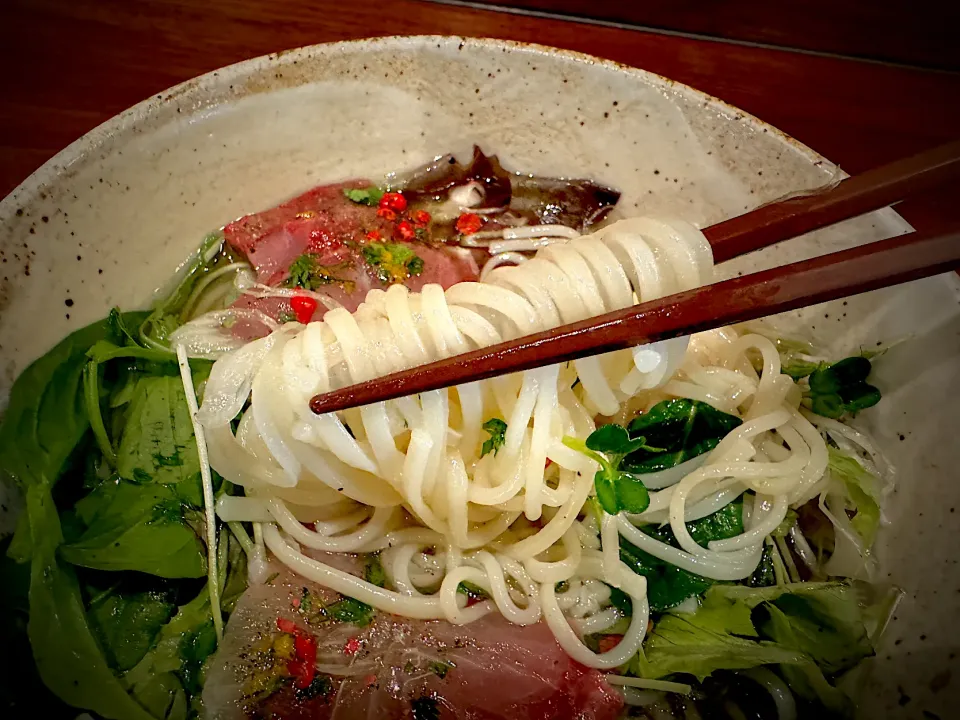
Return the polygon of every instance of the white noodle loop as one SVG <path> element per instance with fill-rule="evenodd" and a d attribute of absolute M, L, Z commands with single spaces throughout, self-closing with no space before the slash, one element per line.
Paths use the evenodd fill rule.
<path fill-rule="evenodd" d="M 713 277 L 712 254 L 703 234 L 684 222 L 638 218 L 617 222 L 586 237 L 564 237 L 518 265 L 488 264 L 482 280 L 412 292 L 401 285 L 371 292 L 354 314 L 338 307 L 307 326 L 291 324 L 216 361 L 198 417 L 205 427 L 212 466 L 225 478 L 245 487 L 247 498 L 224 500 L 217 508 L 225 519 L 263 522 L 265 544 L 283 562 L 306 577 L 386 611 L 417 618 L 442 618 L 462 625 L 493 611 L 520 625 L 545 620 L 567 652 L 586 666 L 613 669 L 633 657 L 643 641 L 649 613 L 645 581 L 619 560 L 621 538 L 660 559 L 714 580 L 741 580 L 757 568 L 765 536 L 782 521 L 790 502 L 815 495 L 826 465 L 826 450 L 818 431 L 797 409 L 790 380 L 781 376 L 777 350 L 767 338 L 725 330 L 663 342 L 319 417 L 308 409 L 312 395 L 709 283 Z M 563 436 L 587 437 L 594 429 L 597 414 L 621 420 L 672 396 L 698 399 L 745 421 L 710 452 L 670 470 L 649 476 L 651 506 L 641 515 L 606 516 L 599 527 L 581 512 L 593 488 L 594 461 L 561 444 Z M 701 547 L 690 535 L 684 523 L 720 509 L 749 489 L 758 497 L 742 535 Z M 379 552 L 393 591 L 381 589 L 300 553 L 300 546 L 328 552 Z M 606 630 L 622 619 L 610 600 L 611 586 L 627 594 L 634 608 L 626 631 L 618 646 L 597 655 L 584 644 L 583 635 Z M 659 542 L 639 529 L 646 523 L 670 523 L 680 547 Z M 515 229 L 505 242 L 532 242 L 552 228 Z M 489 598 L 470 605 L 459 587 L 465 581 L 482 589 Z M 762 360 L 759 373 L 749 358 Z"/>

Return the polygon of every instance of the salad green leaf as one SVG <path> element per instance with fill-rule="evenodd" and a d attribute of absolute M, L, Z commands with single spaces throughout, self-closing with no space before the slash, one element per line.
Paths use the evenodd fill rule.
<path fill-rule="evenodd" d="M 184 513 L 188 511 L 171 487 L 155 484 L 137 485 L 121 480 L 103 484 L 78 503 L 78 514 L 87 524 L 86 530 L 77 541 L 61 547 L 60 554 L 63 559 L 75 565 L 102 570 L 135 570 L 166 578 L 203 577 L 206 573 L 206 553 L 200 538 L 184 520 Z"/>
<path fill-rule="evenodd" d="M 638 474 L 654 472 L 673 467 L 711 450 L 718 445 L 721 439 L 743 422 L 740 418 L 720 411 L 701 401 L 686 399 L 675 399 L 662 401 L 632 420 L 628 426 L 631 437 L 642 435 L 648 444 L 655 447 L 638 447 L 627 453 L 622 465 L 623 470 Z"/>
<path fill-rule="evenodd" d="M 635 572 L 647 578 L 648 586 L 648 599 L 652 612 L 662 612 L 706 591 L 714 581 L 665 562 L 643 551 L 621 536 L 620 543 L 620 556 L 622 561 Z M 743 533 L 742 501 L 737 500 L 705 518 L 685 524 L 695 541 L 704 546 L 711 540 L 727 539 Z M 645 534 L 667 544 L 679 546 L 669 525 L 659 526 L 647 525 L 640 528 Z"/>
<path fill-rule="evenodd" d="M 124 672 L 135 666 L 152 647 L 162 627 L 170 620 L 176 609 L 171 589 L 147 589 L 124 592 L 119 588 L 110 588 L 95 595 L 89 602 L 87 612 L 89 621 L 109 663 L 114 670 Z"/>
<path fill-rule="evenodd" d="M 880 522 L 880 506 L 881 494 L 879 478 L 869 471 L 854 458 L 834 447 L 828 446 L 828 467 L 832 477 L 840 481 L 849 500 L 854 513 L 851 519 L 852 526 L 864 541 L 865 548 L 873 544 Z"/>
<path fill-rule="evenodd" d="M 850 699 L 829 681 L 874 652 L 864 624 L 865 613 L 860 603 L 861 595 L 852 583 L 805 583 L 758 589 L 737 585 L 715 585 L 707 591 L 700 607 L 694 613 L 669 613 L 662 616 L 646 639 L 643 650 L 631 667 L 635 673 L 652 678 L 678 673 L 691 674 L 701 679 L 719 670 L 743 669 L 777 663 L 794 692 L 810 700 L 817 700 L 830 710 L 845 715 L 852 710 Z"/>
<path fill-rule="evenodd" d="M 120 476 L 128 481 L 141 484 L 145 482 L 173 485 L 197 506 L 202 504 L 198 481 L 199 463 L 183 386 L 179 377 L 167 376 L 143 377 L 134 392 L 127 415 L 127 422 L 122 434 L 117 454 L 117 469 Z"/>
<path fill-rule="evenodd" d="M 59 518 L 49 488 L 43 483 L 35 483 L 26 489 L 26 508 L 32 540 L 31 574 L 28 633 L 38 671 L 46 686 L 69 705 L 90 710 L 110 720 L 154 720 L 150 714 L 128 694 L 109 666 L 89 625 L 76 575 L 69 565 L 62 565 L 57 561 L 56 552 L 62 537 Z"/>
<path fill-rule="evenodd" d="M 809 375 L 809 395 L 812 412 L 826 417 L 838 418 L 847 413 L 854 412 L 871 407 L 879 402 L 881 395 L 879 390 L 866 382 L 872 368 L 870 360 L 862 356 L 852 356 L 828 366 L 821 366 Z"/>
<path fill-rule="evenodd" d="M 0 469 L 24 488 L 36 482 L 53 487 L 64 464 L 90 426 L 83 397 L 82 378 L 88 349 L 97 341 L 112 338 L 114 330 L 109 321 L 105 319 L 93 323 L 73 333 L 23 371 L 12 387 L 9 401 L 0 430 Z M 144 313 L 127 313 L 122 316 L 125 323 L 134 324 L 143 318 Z"/>

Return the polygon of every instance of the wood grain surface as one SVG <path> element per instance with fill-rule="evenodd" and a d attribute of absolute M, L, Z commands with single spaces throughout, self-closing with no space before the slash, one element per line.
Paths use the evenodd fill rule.
<path fill-rule="evenodd" d="M 758 43 L 942 69 L 960 70 L 960 49 L 956 41 L 956 29 L 960 23 L 960 4 L 938 0 L 807 0 L 801 2 L 761 0 L 673 0 L 669 2 L 625 2 L 621 0 L 473 0 L 478 4 L 614 22 L 643 27 Z"/>
<path fill-rule="evenodd" d="M 411 0 L 382 3 L 347 3 L 324 0 L 206 0 L 5 0 L 0 9 L 0 192 L 6 194 L 60 149 L 121 110 L 172 85 L 221 66 L 266 53 L 314 43 L 397 34 L 443 34 L 505 38 L 574 49 L 656 72 L 710 93 L 770 122 L 854 173 L 960 136 L 960 74 L 913 69 L 732 44 Z M 933 229 L 955 226 L 956 187 L 903 207 L 905 217 L 919 227 Z"/>

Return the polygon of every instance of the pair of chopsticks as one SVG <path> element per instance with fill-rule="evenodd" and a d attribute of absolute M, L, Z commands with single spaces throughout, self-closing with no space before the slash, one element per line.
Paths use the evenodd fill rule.
<path fill-rule="evenodd" d="M 694 289 L 420 366 L 314 397 L 309 406 L 317 415 L 590 356 L 725 326 L 939 274 L 960 267 L 960 231 L 946 235 L 912 234 L 873 243 Z M 776 202 L 706 228 L 704 232 L 718 263 L 886 206 L 960 179 L 960 141 L 846 179 L 829 189 Z"/>

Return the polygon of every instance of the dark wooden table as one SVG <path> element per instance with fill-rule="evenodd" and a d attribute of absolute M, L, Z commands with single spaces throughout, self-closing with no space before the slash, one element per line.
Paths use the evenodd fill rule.
<path fill-rule="evenodd" d="M 311 0 L 6 0 L 0 8 L 0 58 L 4 71 L 0 79 L 0 195 L 5 195 L 62 147 L 121 110 L 169 86 L 224 65 L 266 53 L 313 43 L 396 34 L 444 34 L 506 38 L 575 49 L 653 71 L 717 96 L 769 122 L 807 144 L 853 173 L 960 136 L 960 74 L 911 68 L 633 30 L 409 0 L 375 3 Z M 920 229 L 960 224 L 955 207 L 960 188 L 951 188 L 900 209 Z"/>

